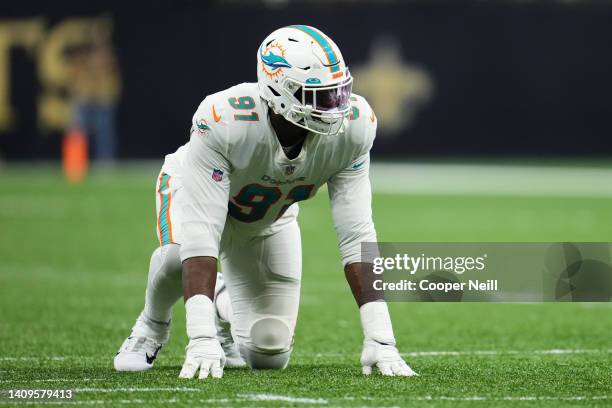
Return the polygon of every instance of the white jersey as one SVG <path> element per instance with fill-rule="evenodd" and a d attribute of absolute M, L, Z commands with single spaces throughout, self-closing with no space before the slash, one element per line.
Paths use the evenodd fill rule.
<path fill-rule="evenodd" d="M 327 183 L 335 227 L 344 264 L 360 261 L 361 242 L 377 241 L 371 215 L 371 191 L 369 179 L 369 152 L 376 133 L 376 117 L 365 99 L 354 94 L 352 98 L 352 111 L 345 130 L 336 136 L 307 135 L 299 155 L 293 159 L 287 158 L 269 121 L 267 104 L 260 98 L 257 83 L 243 83 L 205 98 L 194 115 L 190 141 L 173 154 L 167 156 L 162 171 L 182 180 L 183 190 L 181 260 L 199 256 L 212 256 L 218 258 L 221 235 L 227 222 L 251 235 L 269 235 L 294 222 L 298 212 L 297 202 L 313 197 L 319 188 Z"/>

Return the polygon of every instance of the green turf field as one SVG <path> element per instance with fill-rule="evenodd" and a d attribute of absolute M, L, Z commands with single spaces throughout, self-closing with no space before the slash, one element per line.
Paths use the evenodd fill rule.
<path fill-rule="evenodd" d="M 183 305 L 175 307 L 173 335 L 151 372 L 137 374 L 115 373 L 111 361 L 142 307 L 149 256 L 155 246 L 154 183 L 157 169 L 121 169 L 93 176 L 82 186 L 67 186 L 54 168 L 28 170 L 23 166 L 0 169 L 0 388 L 70 388 L 78 392 L 74 404 L 121 406 L 319 406 L 323 407 L 456 406 L 612 406 L 612 308 L 607 304 L 395 304 L 391 306 L 398 345 L 411 366 L 422 375 L 417 378 L 361 377 L 359 362 L 361 334 L 357 311 L 343 276 L 325 192 L 303 205 L 300 220 L 303 233 L 304 261 L 303 293 L 293 356 L 288 370 L 280 372 L 253 372 L 247 369 L 227 369 L 222 380 L 178 380 L 186 340 Z M 472 196 L 374 195 L 374 212 L 380 241 L 612 241 L 612 200 L 608 198 L 535 197 L 511 198 Z"/>

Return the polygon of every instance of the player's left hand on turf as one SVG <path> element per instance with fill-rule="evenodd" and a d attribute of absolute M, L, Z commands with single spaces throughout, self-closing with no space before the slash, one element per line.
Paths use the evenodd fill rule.
<path fill-rule="evenodd" d="M 197 338 L 191 339 L 186 349 L 186 358 L 179 376 L 181 378 L 194 378 L 199 368 L 199 379 L 205 379 L 210 375 L 214 378 L 221 378 L 223 375 L 223 370 L 226 360 L 224 352 L 219 342 L 216 338 Z"/>
<path fill-rule="evenodd" d="M 382 375 L 389 376 L 414 376 L 419 375 L 410 368 L 400 355 L 394 344 L 390 344 L 382 343 L 372 339 L 365 339 L 363 349 L 361 356 L 362 373 L 365 375 L 370 375 L 374 366 L 378 367 Z"/>

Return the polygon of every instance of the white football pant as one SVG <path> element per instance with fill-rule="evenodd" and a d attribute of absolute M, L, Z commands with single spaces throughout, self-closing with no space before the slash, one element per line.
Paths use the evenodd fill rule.
<path fill-rule="evenodd" d="M 215 301 L 222 318 L 230 322 L 233 336 L 245 361 L 253 368 L 285 368 L 289 360 L 298 311 L 301 279 L 301 238 L 298 223 L 293 222 L 271 236 L 250 236 L 239 228 L 239 223 L 228 218 L 222 238 L 220 260 L 223 278 L 219 280 L 218 285 L 225 285 L 227 290 L 216 290 L 218 297 Z M 161 247 L 155 250 L 151 259 L 144 312 L 138 321 L 166 322 L 170 321 L 172 305 L 182 296 L 181 266 L 179 248 L 181 234 L 180 211 L 182 207 L 180 186 L 174 186 L 172 177 L 161 172 L 157 186 L 157 229 Z M 156 336 L 161 340 L 167 340 L 167 334 Z M 224 297 L 229 296 L 229 302 Z"/>

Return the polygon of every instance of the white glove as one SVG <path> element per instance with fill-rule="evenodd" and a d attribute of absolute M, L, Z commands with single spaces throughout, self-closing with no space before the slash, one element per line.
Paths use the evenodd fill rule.
<path fill-rule="evenodd" d="M 385 344 L 372 339 L 365 339 L 363 349 L 361 356 L 362 373 L 365 375 L 371 375 L 373 366 L 377 366 L 383 376 L 414 376 L 418 374 L 412 370 L 402 358 L 397 349 L 393 344 Z"/>
<path fill-rule="evenodd" d="M 214 306 L 210 298 L 204 295 L 198 294 L 188 299 L 185 304 L 186 314 L 186 323 L 187 333 L 190 340 L 186 348 L 186 358 L 179 376 L 181 378 L 193 378 L 199 369 L 199 379 L 203 379 L 207 378 L 209 374 L 214 378 L 218 378 L 222 377 L 226 359 L 225 354 L 219 342 L 216 337 L 216 328 L 214 322 Z"/>
<path fill-rule="evenodd" d="M 181 378 L 193 378 L 199 368 L 199 379 L 204 379 L 208 377 L 209 373 L 214 378 L 221 378 L 223 375 L 223 370 L 226 360 L 224 352 L 219 342 L 216 338 L 199 338 L 195 339 L 191 339 L 186 349 L 186 358 L 179 376 Z"/>
<path fill-rule="evenodd" d="M 374 366 L 378 367 L 382 375 L 391 376 L 413 376 L 418 374 L 411 369 L 402 358 L 395 346 L 395 341 L 391 321 L 388 310 L 387 304 L 383 301 L 375 301 L 364 304 L 360 308 L 360 314 L 364 335 L 364 343 L 361 358 L 362 373 L 365 375 L 370 375 Z"/>

